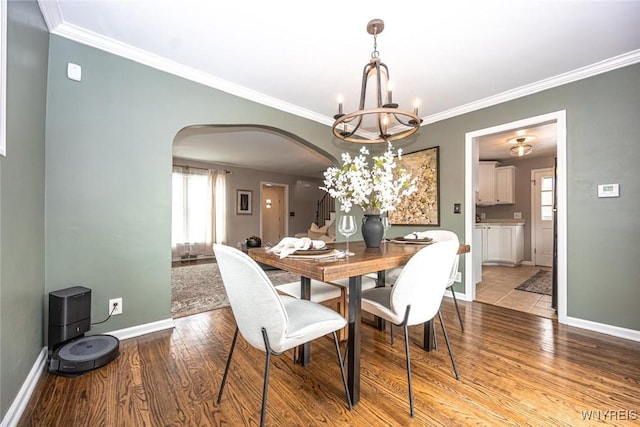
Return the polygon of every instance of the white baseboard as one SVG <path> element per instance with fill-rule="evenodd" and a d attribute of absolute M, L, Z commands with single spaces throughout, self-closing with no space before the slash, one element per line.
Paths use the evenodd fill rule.
<path fill-rule="evenodd" d="M 600 323 L 582 319 L 567 316 L 567 325 L 573 326 L 579 328 L 610 335 L 638 342 L 640 342 L 640 331 Z"/>
<path fill-rule="evenodd" d="M 171 318 L 163 320 L 135 326 L 114 331 L 108 332 L 106 334 L 115 336 L 120 340 L 131 338 L 167 329 L 171 329 L 175 327 L 174 320 Z"/>
<path fill-rule="evenodd" d="M 572 326 L 591 331 L 610 335 L 638 342 L 640 342 L 640 331 L 600 323 L 581 319 L 572 317 L 567 317 L 567 325 Z M 465 294 L 463 294 L 456 292 L 456 299 L 463 301 L 468 301 Z M 447 297 L 452 298 L 452 294 L 450 290 L 446 290 L 445 295 Z"/>
<path fill-rule="evenodd" d="M 455 295 L 457 300 L 466 301 L 467 301 L 466 296 L 466 295 L 462 293 L 456 292 Z M 444 296 L 449 298 L 453 298 L 452 291 L 451 291 L 447 289 L 445 292 Z"/>
<path fill-rule="evenodd" d="M 47 361 L 47 347 L 43 347 L 22 386 L 7 413 L 0 423 L 0 427 L 13 427 L 17 425 L 25 409 L 41 375 L 44 372 Z M 171 318 L 163 320 L 118 330 L 107 333 L 116 337 L 121 340 L 139 336 L 162 330 L 174 328 L 174 320 Z"/>
<path fill-rule="evenodd" d="M 43 371 L 47 360 L 47 347 L 43 347 L 30 371 L 17 395 L 5 416 L 0 423 L 0 427 L 13 427 L 17 425 L 25 409 Z"/>

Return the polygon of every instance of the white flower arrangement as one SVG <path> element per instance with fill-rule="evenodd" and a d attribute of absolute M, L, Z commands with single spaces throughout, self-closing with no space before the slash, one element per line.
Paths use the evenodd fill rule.
<path fill-rule="evenodd" d="M 360 154 L 352 159 L 349 153 L 342 153 L 342 168 L 330 167 L 324 172 L 324 187 L 319 187 L 340 202 L 342 212 L 349 212 L 354 205 L 360 206 L 365 213 L 381 214 L 395 210 L 395 205 L 400 199 L 413 193 L 417 190 L 416 181 L 408 172 L 401 168 L 397 167 L 392 145 L 388 143 L 387 151 L 382 155 L 372 157 L 373 164 L 370 170 L 367 161 L 367 156 L 369 152 L 364 145 L 360 150 Z M 398 148 L 396 156 L 400 159 L 403 151 Z"/>

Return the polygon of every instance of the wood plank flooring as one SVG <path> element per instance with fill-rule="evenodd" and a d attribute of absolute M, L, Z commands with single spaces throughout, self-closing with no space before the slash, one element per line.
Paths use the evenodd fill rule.
<path fill-rule="evenodd" d="M 273 426 L 375 426 L 528 425 L 539 426 L 636 425 L 640 424 L 640 343 L 560 325 L 554 320 L 485 304 L 460 302 L 466 330 L 461 333 L 451 299 L 445 298 L 443 312 L 461 377 L 460 381 L 455 380 L 442 334 L 438 334 L 439 350 L 428 353 L 421 351 L 422 327 L 415 327 L 410 330 L 413 380 L 415 396 L 415 419 L 409 417 L 403 344 L 400 328 L 395 328 L 396 339 L 393 348 L 389 343 L 389 335 L 367 325 L 363 326 L 361 402 L 350 412 L 347 408 L 332 341 L 327 337 L 312 343 L 312 363 L 306 368 L 293 364 L 289 352 L 272 360 L 266 424 Z M 175 329 L 121 341 L 121 356 L 107 366 L 73 379 L 43 373 L 19 424 L 23 426 L 238 426 L 258 425 L 259 418 L 264 355 L 239 338 L 223 400 L 219 406 L 215 402 L 235 324 L 229 308 L 177 319 Z"/>

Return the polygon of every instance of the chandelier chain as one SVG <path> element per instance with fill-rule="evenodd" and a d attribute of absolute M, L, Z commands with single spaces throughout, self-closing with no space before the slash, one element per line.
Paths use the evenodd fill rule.
<path fill-rule="evenodd" d="M 374 28 L 373 36 L 374 40 L 374 49 L 370 56 L 373 58 L 378 58 L 379 56 L 379 52 L 377 49 L 377 28 Z"/>

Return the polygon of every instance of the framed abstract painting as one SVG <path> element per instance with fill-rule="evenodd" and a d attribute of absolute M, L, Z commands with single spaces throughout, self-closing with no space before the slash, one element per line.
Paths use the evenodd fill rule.
<path fill-rule="evenodd" d="M 436 226 L 440 224 L 439 206 L 440 202 L 439 193 L 439 148 L 438 146 L 403 155 L 401 159 L 396 159 L 398 167 L 403 168 L 416 178 L 417 191 L 409 196 L 402 199 L 402 203 L 396 206 L 396 210 L 388 213 L 390 223 L 394 225 L 423 225 Z"/>

